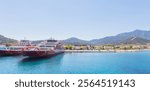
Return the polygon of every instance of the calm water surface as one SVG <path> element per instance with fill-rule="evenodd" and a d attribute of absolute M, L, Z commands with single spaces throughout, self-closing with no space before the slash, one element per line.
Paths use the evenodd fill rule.
<path fill-rule="evenodd" d="M 4 57 L 0 57 L 0 73 L 3 74 L 150 74 L 150 51 L 143 51 L 141 52 L 134 52 L 114 53 L 70 53 L 62 54 L 52 57 L 48 58 L 36 59 L 31 59 L 21 56 L 13 56 L 15 57 L 10 56 Z"/>

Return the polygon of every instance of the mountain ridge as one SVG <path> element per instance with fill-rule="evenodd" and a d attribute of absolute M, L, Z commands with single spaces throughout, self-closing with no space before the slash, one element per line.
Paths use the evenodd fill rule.
<path fill-rule="evenodd" d="M 120 44 L 121 42 L 126 40 L 132 37 L 136 37 L 141 38 L 146 40 L 150 40 L 150 30 L 147 31 L 143 30 L 136 29 L 136 30 L 129 32 L 121 33 L 114 36 L 107 36 L 103 38 L 90 40 L 85 42 L 84 43 L 84 39 L 82 42 L 80 39 L 80 44 L 88 44 L 86 43 L 93 45 L 98 45 L 113 44 Z M 66 40 L 68 39 L 64 40 L 67 41 L 68 43 L 70 42 Z"/>
<path fill-rule="evenodd" d="M 61 41 L 63 44 L 67 44 L 80 45 L 85 44 L 85 45 L 89 44 L 89 42 L 85 40 L 81 40 L 81 39 L 74 37 L 70 37 L 72 38 L 69 38 L 65 40 L 61 40 Z"/>
<path fill-rule="evenodd" d="M 145 30 L 136 29 L 136 30 L 129 32 L 121 33 L 114 36 L 107 36 L 103 38 L 96 39 L 90 40 L 89 41 L 80 39 L 75 37 L 73 37 L 63 40 L 58 40 L 62 43 L 67 45 L 71 44 L 72 45 L 99 45 L 112 44 L 116 45 L 122 43 L 127 43 L 131 44 L 129 43 L 142 44 L 149 43 L 150 39 L 150 30 L 147 31 Z M 0 43 L 16 42 L 18 40 L 8 38 L 4 36 L 0 35 Z M 39 43 L 41 43 L 39 42 L 43 40 L 37 41 L 39 40 L 37 40 L 33 41 L 32 42 L 36 44 Z M 134 41 L 133 39 L 130 43 L 130 39 L 133 37 L 136 37 Z"/>

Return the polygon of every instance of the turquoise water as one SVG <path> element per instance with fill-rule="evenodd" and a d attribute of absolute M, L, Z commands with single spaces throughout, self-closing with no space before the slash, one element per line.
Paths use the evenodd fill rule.
<path fill-rule="evenodd" d="M 140 52 L 134 52 L 114 53 L 68 53 L 62 54 L 52 57 L 48 58 L 36 59 L 29 59 L 22 56 L 14 56 L 0 57 L 0 73 L 3 74 L 150 74 L 150 51 L 144 51 Z"/>

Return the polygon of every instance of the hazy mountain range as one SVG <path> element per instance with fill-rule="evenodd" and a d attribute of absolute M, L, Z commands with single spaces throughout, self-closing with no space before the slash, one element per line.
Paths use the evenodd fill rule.
<path fill-rule="evenodd" d="M 74 37 L 66 39 L 67 40 L 60 40 L 63 44 L 67 44 L 80 45 L 87 45 L 85 44 L 95 45 L 110 44 L 145 44 L 150 43 L 150 31 L 140 30 L 135 30 L 135 31 L 123 33 L 113 36 L 108 36 L 103 38 L 90 40 L 88 41 L 79 39 Z M 16 42 L 16 40 L 4 37 L 5 36 L 0 36 L 0 43 L 11 42 Z M 41 40 L 39 41 L 32 41 L 35 43 L 39 43 Z"/>
<path fill-rule="evenodd" d="M 79 44 L 77 43 L 82 44 L 90 44 L 95 45 L 110 44 L 121 44 L 126 43 L 124 44 L 130 43 L 128 44 L 132 43 L 131 44 L 133 43 L 138 44 L 144 44 L 146 43 L 144 42 L 149 43 L 150 39 L 150 31 L 139 30 L 135 30 L 135 31 L 123 33 L 119 34 L 115 36 L 110 36 L 98 39 L 94 39 L 89 41 L 81 40 L 77 38 L 74 37 L 64 40 L 63 41 L 64 44 Z M 132 40 L 129 40 L 132 38 L 135 37 L 134 41 L 133 39 L 132 42 L 127 42 Z"/>

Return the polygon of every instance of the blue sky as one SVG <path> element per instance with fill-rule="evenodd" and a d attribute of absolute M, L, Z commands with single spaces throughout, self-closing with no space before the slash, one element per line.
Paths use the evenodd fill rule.
<path fill-rule="evenodd" d="M 0 0 L 0 34 L 11 38 L 19 39 L 24 39 L 24 37 L 27 39 L 33 40 L 40 39 L 46 39 L 52 37 L 56 39 L 65 39 L 71 37 L 76 37 L 87 40 L 105 37 L 106 36 L 110 36 L 115 35 L 119 33 L 125 32 L 132 31 L 136 29 L 150 30 L 150 0 Z"/>

